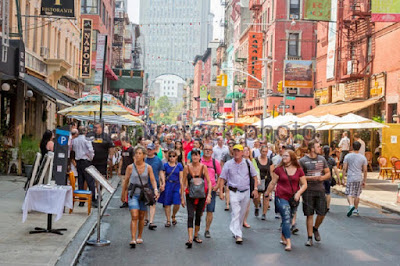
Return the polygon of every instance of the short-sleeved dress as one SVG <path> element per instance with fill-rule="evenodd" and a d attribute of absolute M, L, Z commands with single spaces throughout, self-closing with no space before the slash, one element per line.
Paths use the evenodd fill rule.
<path fill-rule="evenodd" d="M 164 164 L 166 182 L 165 189 L 161 194 L 159 198 L 158 202 L 163 204 L 164 206 L 177 205 L 181 205 L 180 189 L 180 185 L 179 174 L 183 171 L 183 167 L 182 164 L 178 163 L 174 171 L 173 170 L 175 166 L 170 166 L 168 162 Z M 172 170 L 174 172 L 171 174 Z"/>

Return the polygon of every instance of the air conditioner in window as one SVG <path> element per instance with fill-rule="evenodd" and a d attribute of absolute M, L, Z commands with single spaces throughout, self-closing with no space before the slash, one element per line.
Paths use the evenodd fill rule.
<path fill-rule="evenodd" d="M 45 58 L 46 57 L 48 56 L 48 51 L 49 51 L 48 47 L 40 47 L 40 56 Z"/>

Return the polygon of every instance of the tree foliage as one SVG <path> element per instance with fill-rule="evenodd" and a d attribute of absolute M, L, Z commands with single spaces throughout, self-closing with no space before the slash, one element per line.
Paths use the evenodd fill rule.
<path fill-rule="evenodd" d="M 179 115 L 181 114 L 182 110 L 182 104 L 173 105 L 169 100 L 167 96 L 161 96 L 155 104 L 153 111 L 153 115 L 154 114 L 152 118 L 155 122 L 159 123 L 170 124 L 175 124 Z"/>

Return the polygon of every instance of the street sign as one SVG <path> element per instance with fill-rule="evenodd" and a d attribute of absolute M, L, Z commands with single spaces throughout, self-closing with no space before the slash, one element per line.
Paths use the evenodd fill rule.
<path fill-rule="evenodd" d="M 60 128 L 56 129 L 56 137 L 57 141 L 55 142 L 54 149 L 54 157 L 53 166 L 52 170 L 56 185 L 66 185 L 67 161 L 68 163 L 68 150 L 69 146 L 68 145 L 70 133 L 69 126 L 65 126 Z"/>
<path fill-rule="evenodd" d="M 286 109 L 290 108 L 290 105 L 286 105 Z"/>
<path fill-rule="evenodd" d="M 284 105 L 279 105 L 278 107 L 281 109 L 283 109 L 284 107 Z M 289 109 L 290 107 L 290 105 L 286 105 L 285 107 L 285 109 Z"/>
<path fill-rule="evenodd" d="M 294 100 L 297 98 L 293 96 L 287 96 L 286 99 L 289 100 Z"/>
<path fill-rule="evenodd" d="M 220 99 L 225 98 L 225 97 L 227 93 L 227 88 L 224 86 L 210 86 L 210 93 L 212 98 L 215 98 Z"/>

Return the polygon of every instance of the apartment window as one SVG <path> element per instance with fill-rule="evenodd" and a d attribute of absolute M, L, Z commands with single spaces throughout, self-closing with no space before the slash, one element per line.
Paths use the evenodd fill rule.
<path fill-rule="evenodd" d="M 290 0 L 289 11 L 289 18 L 292 19 L 299 19 L 300 17 L 300 0 Z"/>
<path fill-rule="evenodd" d="M 103 10 L 102 15 L 102 19 L 104 26 L 106 23 L 105 24 L 106 14 L 106 10 L 104 2 L 102 5 L 102 12 Z"/>
<path fill-rule="evenodd" d="M 84 14 L 99 14 L 99 0 L 82 0 L 81 3 L 81 13 Z"/>
<path fill-rule="evenodd" d="M 100 31 L 94 30 L 92 32 L 92 51 L 96 51 L 97 49 L 97 40 L 99 32 Z"/>
<path fill-rule="evenodd" d="M 60 57 L 60 48 L 61 38 L 61 34 L 62 33 L 58 32 L 57 37 L 57 52 L 56 50 L 57 55 L 56 58 L 59 59 Z"/>
<path fill-rule="evenodd" d="M 288 47 L 288 56 L 299 56 L 299 34 L 297 33 L 291 33 L 289 34 Z"/>
<path fill-rule="evenodd" d="M 46 24 L 44 18 L 42 18 L 41 21 L 41 36 L 40 40 L 41 40 L 40 46 L 42 47 L 44 46 L 45 38 L 45 26 Z"/>

